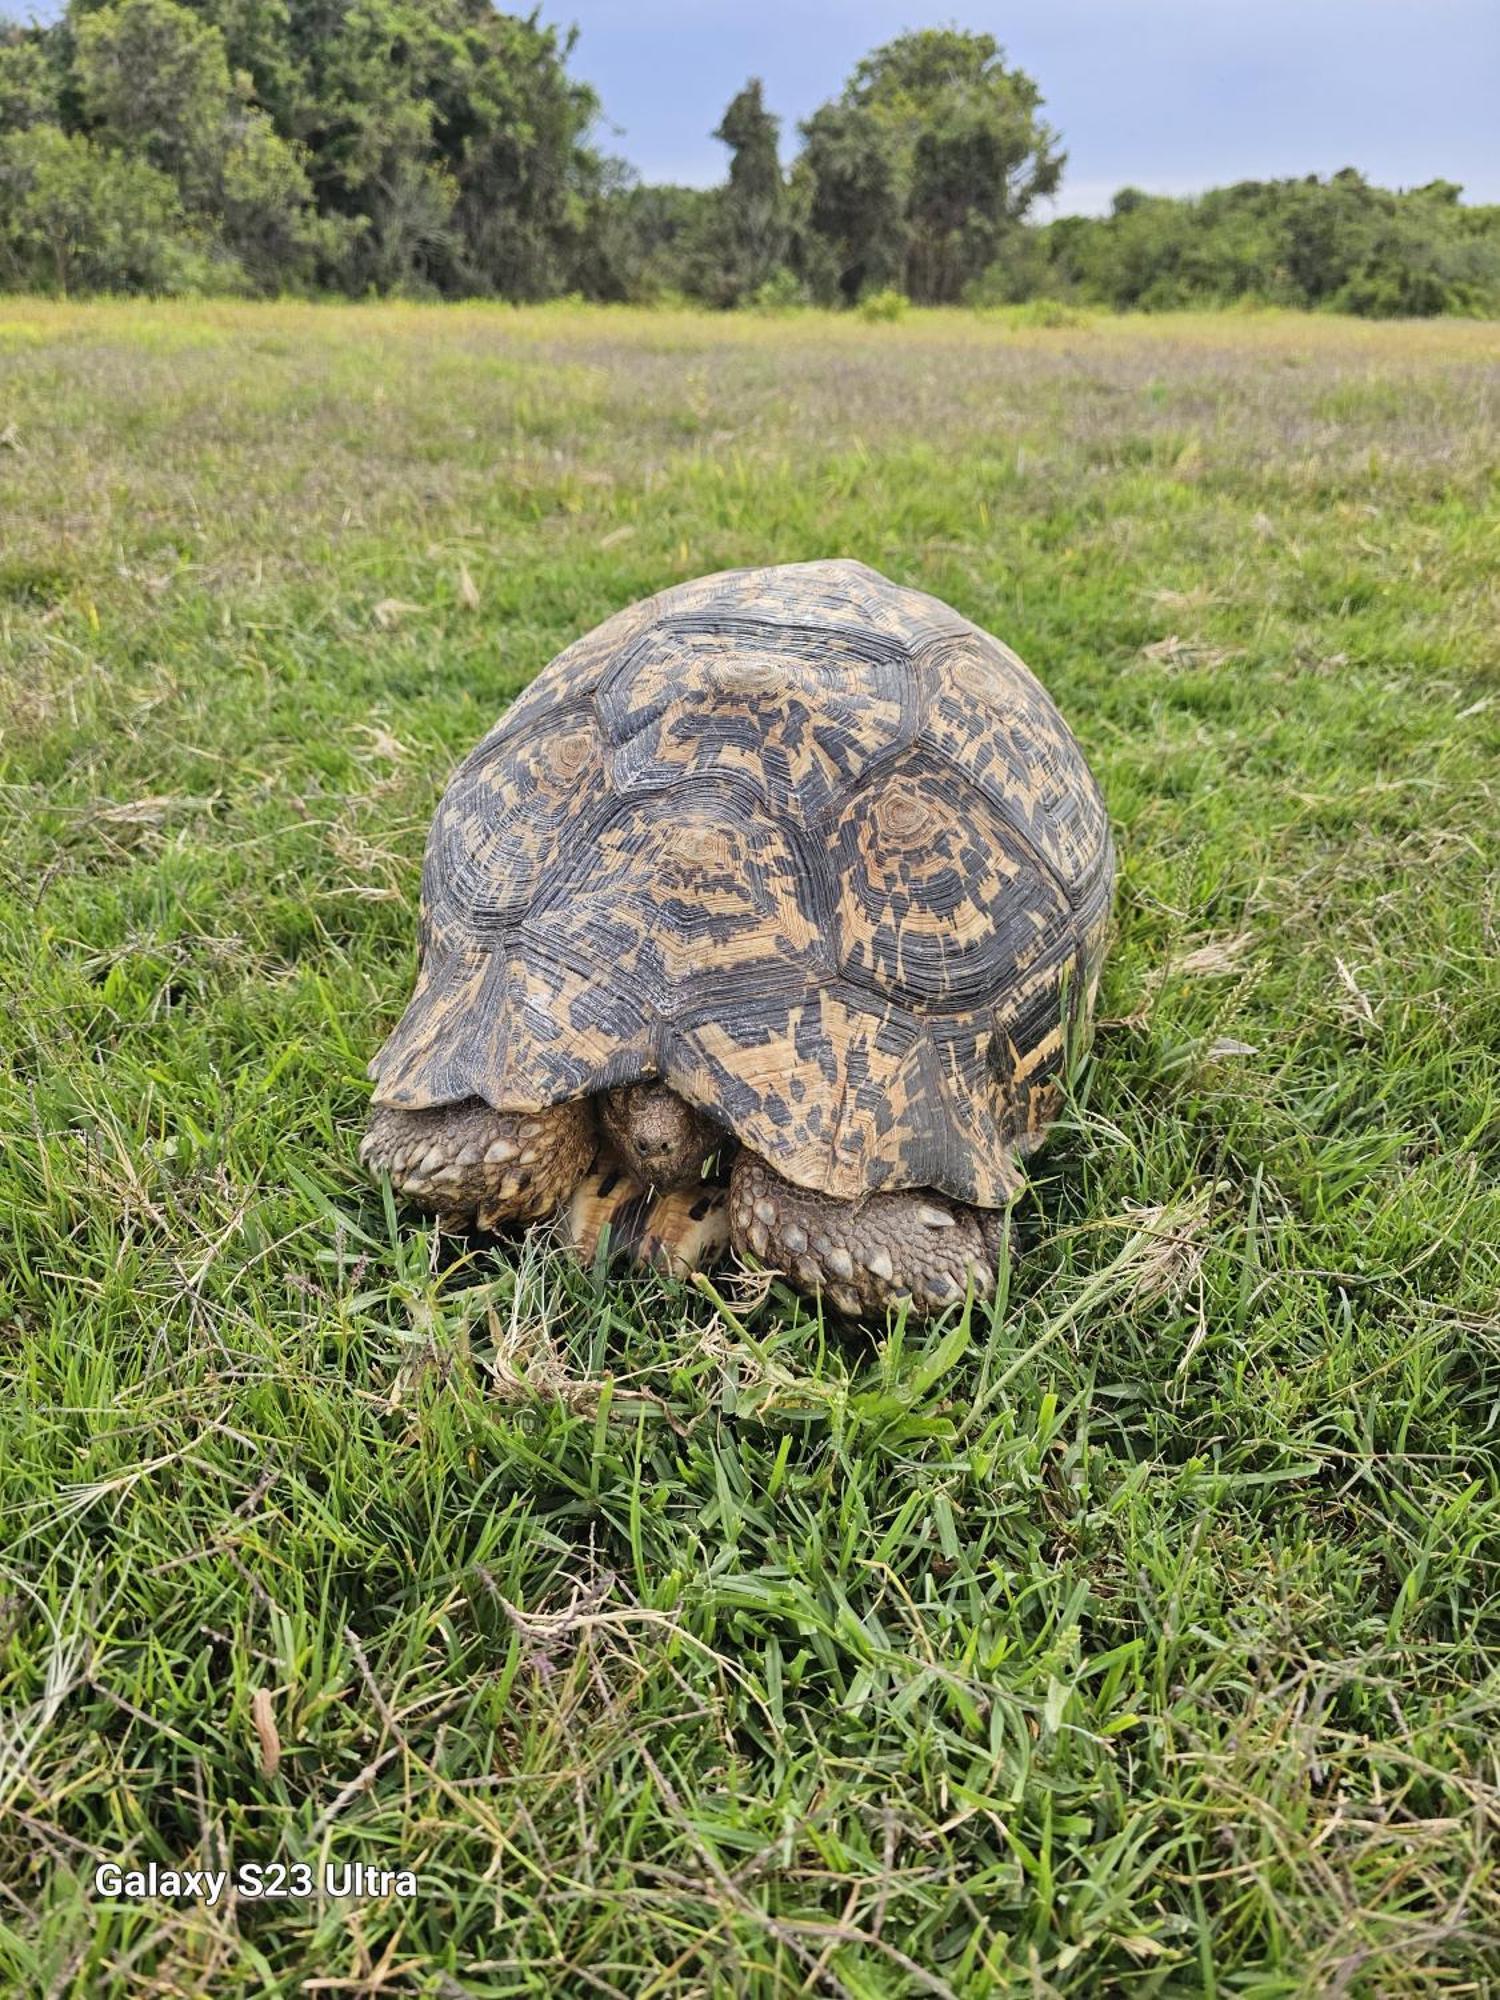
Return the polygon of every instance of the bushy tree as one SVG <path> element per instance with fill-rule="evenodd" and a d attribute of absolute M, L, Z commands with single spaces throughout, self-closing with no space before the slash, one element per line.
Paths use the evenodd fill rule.
<path fill-rule="evenodd" d="M 805 125 L 804 170 L 813 182 L 810 218 L 833 252 L 840 291 L 849 298 L 872 286 L 895 283 L 913 298 L 935 302 L 952 300 L 994 260 L 998 247 L 1039 197 L 1056 190 L 1064 161 L 1054 133 L 1040 118 L 1041 92 L 1026 73 L 1010 68 L 990 35 L 944 28 L 906 34 L 880 47 L 856 67 L 839 100 L 816 113 Z"/>
<path fill-rule="evenodd" d="M 807 218 L 807 235 L 801 249 L 802 267 L 819 296 L 851 303 L 865 293 L 904 284 L 908 233 L 899 158 L 889 133 L 858 108 L 844 103 L 823 106 L 802 128 L 805 144 L 793 178 Z"/>
<path fill-rule="evenodd" d="M 65 75 L 56 36 L 40 30 L 9 28 L 0 22 L 0 134 L 20 132 L 42 124 L 57 124 L 61 117 L 61 96 Z"/>
<path fill-rule="evenodd" d="M 252 80 L 232 77 L 222 32 L 178 0 L 114 0 L 78 16 L 73 35 L 73 69 L 80 112 L 91 136 L 102 148 L 150 165 L 174 181 L 183 207 L 220 258 L 222 283 L 265 291 L 308 282 L 333 239 L 319 224 L 301 154 L 276 133 L 267 115 L 248 101 Z"/>
<path fill-rule="evenodd" d="M 221 36 L 175 0 L 120 0 L 78 18 L 74 38 L 74 72 L 84 117 L 92 135 L 168 174 L 190 198 L 206 188 L 221 150 L 232 83 Z"/>
<path fill-rule="evenodd" d="M 569 42 L 536 21 L 500 14 L 485 0 L 281 0 L 297 67 L 284 66 L 264 100 L 282 133 L 305 146 L 320 209 L 361 225 L 347 281 L 356 289 L 406 287 L 536 298 L 556 289 L 570 271 L 603 168 L 586 142 L 598 106 L 591 90 L 566 75 Z"/>
<path fill-rule="evenodd" d="M 234 260 L 248 288 L 264 294 L 310 283 L 320 271 L 336 269 L 348 257 L 349 227 L 317 216 L 301 150 L 282 141 L 262 111 L 246 106 L 228 116 L 222 134 L 222 146 L 209 178 L 206 204 L 224 249 Z"/>
<path fill-rule="evenodd" d="M 0 277 L 7 287 L 67 295 L 79 291 L 168 291 L 186 289 L 211 277 L 211 263 L 194 239 L 173 180 L 146 161 L 104 149 L 83 135 L 64 133 L 58 126 L 42 123 L 0 135 Z"/>
<path fill-rule="evenodd" d="M 264 289 L 316 281 L 345 288 L 542 296 L 570 282 L 589 261 L 588 230 L 599 217 L 607 173 L 586 139 L 597 109 L 593 94 L 566 73 L 570 42 L 536 20 L 500 14 L 487 0 L 71 0 L 56 28 L 0 41 L 0 133 L 45 124 L 91 139 L 90 160 L 130 159 L 166 175 L 219 262 L 221 282 Z"/>

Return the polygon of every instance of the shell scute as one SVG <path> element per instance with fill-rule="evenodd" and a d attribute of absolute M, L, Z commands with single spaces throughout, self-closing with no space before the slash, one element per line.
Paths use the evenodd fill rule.
<path fill-rule="evenodd" d="M 829 828 L 838 888 L 837 919 L 839 962 L 843 977 L 882 993 L 921 1014 L 973 1006 L 1000 988 L 1016 969 L 1046 949 L 1071 920 L 1067 895 L 990 802 L 936 759 L 919 752 L 904 758 L 849 795 Z"/>
<path fill-rule="evenodd" d="M 957 642 L 938 646 L 923 663 L 926 694 L 919 743 L 966 779 L 1010 822 L 1074 896 L 1087 889 L 1108 856 L 1108 828 L 1103 803 L 1085 768 L 1071 731 L 1038 680 L 1005 648 L 978 631 Z"/>
<path fill-rule="evenodd" d="M 475 755 L 502 739 L 508 741 L 562 707 L 589 700 L 595 693 L 602 677 L 641 631 L 651 627 L 659 600 L 653 596 L 621 609 L 573 641 L 521 690 L 477 748 Z"/>
<path fill-rule="evenodd" d="M 607 778 L 607 756 L 590 705 L 563 704 L 514 736 L 488 737 L 460 767 L 434 814 L 423 863 L 423 901 L 426 940 L 437 949 L 501 941 L 531 905 L 558 853 L 569 847 L 573 824 L 594 810 Z"/>
<path fill-rule="evenodd" d="M 773 811 L 809 825 L 864 769 L 914 738 L 918 724 L 915 680 L 903 651 L 886 637 L 856 630 L 831 634 L 759 624 L 724 612 L 711 630 L 699 629 L 678 616 L 642 637 L 601 684 L 597 699 L 601 723 L 613 744 L 612 780 L 621 791 L 671 787 L 704 775 L 734 775 L 759 794 Z"/>
<path fill-rule="evenodd" d="M 698 984 L 713 981 L 743 995 L 761 987 L 801 986 L 826 963 L 826 932 L 813 875 L 788 825 L 745 799 L 736 788 L 704 785 L 683 794 L 651 794 L 614 800 L 587 842 L 565 849 L 520 926 L 523 936 L 607 967 L 614 979 L 644 997 L 667 1018 L 681 1011 Z"/>

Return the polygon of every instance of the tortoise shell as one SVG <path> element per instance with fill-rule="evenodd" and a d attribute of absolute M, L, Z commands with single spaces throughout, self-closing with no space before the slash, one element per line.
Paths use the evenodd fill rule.
<path fill-rule="evenodd" d="M 941 602 L 846 559 L 716 574 L 670 589 L 619 613 L 566 649 L 535 679 L 460 767 L 438 807 L 425 851 L 419 981 L 407 1011 L 371 1066 L 377 1102 L 416 1110 L 477 1096 L 502 1109 L 526 1110 L 660 1076 L 795 1183 L 846 1199 L 880 1188 L 927 1187 L 984 1206 L 1003 1206 L 1020 1184 L 1016 1165 L 1056 1113 L 1068 1018 L 1087 1021 L 1102 959 L 1115 868 L 1105 807 L 1078 744 L 1040 684 L 1013 653 Z"/>

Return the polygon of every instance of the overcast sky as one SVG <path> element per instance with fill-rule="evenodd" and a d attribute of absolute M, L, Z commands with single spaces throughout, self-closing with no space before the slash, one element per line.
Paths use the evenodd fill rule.
<path fill-rule="evenodd" d="M 989 31 L 1038 82 L 1070 156 L 1057 209 L 1098 211 L 1123 184 L 1179 194 L 1233 181 L 1358 167 L 1383 185 L 1414 185 L 1440 176 L 1461 181 L 1470 200 L 1500 201 L 1500 0 L 1003 0 L 939 0 L 930 8 L 909 0 L 541 0 L 544 19 L 581 30 L 571 68 L 597 88 L 612 127 L 599 136 L 647 177 L 708 185 L 722 178 L 726 153 L 709 136 L 729 98 L 751 74 L 763 77 L 769 106 L 783 119 L 784 153 L 794 150 L 796 122 L 837 91 L 859 55 L 908 26 L 946 24 Z"/>

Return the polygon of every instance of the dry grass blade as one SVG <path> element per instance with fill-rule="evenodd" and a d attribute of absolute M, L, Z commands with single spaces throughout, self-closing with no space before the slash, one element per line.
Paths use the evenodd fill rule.
<path fill-rule="evenodd" d="M 268 1778 L 274 1778 L 280 1769 L 281 1759 L 281 1744 L 275 1718 L 273 1700 L 270 1690 L 260 1686 L 254 1692 L 251 1703 L 251 1716 L 259 1747 L 261 1772 Z"/>

